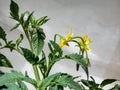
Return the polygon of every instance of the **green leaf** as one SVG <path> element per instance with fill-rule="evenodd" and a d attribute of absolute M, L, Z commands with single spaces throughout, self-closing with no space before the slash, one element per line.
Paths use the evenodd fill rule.
<path fill-rule="evenodd" d="M 50 87 L 49 90 L 64 90 L 63 86 L 58 85 L 54 85 Z"/>
<path fill-rule="evenodd" d="M 54 81 L 59 78 L 59 77 L 61 74 L 62 73 L 58 73 L 51 75 L 44 79 L 42 81 L 39 87 L 40 90 L 44 89 L 53 84 L 54 84 Z"/>
<path fill-rule="evenodd" d="M 10 9 L 10 15 L 11 15 L 13 19 L 18 20 L 19 20 L 19 6 L 16 4 L 18 3 L 16 3 L 12 0 L 11 0 Z"/>
<path fill-rule="evenodd" d="M 82 79 L 81 81 L 85 86 L 90 87 L 89 84 L 87 80 Z"/>
<path fill-rule="evenodd" d="M 4 90 L 21 90 L 18 85 L 14 84 L 8 84 L 6 85 L 7 89 L 1 89 Z"/>
<path fill-rule="evenodd" d="M 20 17 L 20 21 L 23 25 L 24 21 L 24 17 L 27 12 L 27 11 L 23 13 L 21 13 Z"/>
<path fill-rule="evenodd" d="M 26 75 L 23 79 L 23 81 L 27 82 L 31 84 L 35 87 L 37 87 L 37 84 L 35 80 L 27 76 Z"/>
<path fill-rule="evenodd" d="M 52 41 L 49 42 L 52 44 L 52 45 L 54 49 L 54 50 L 56 54 L 58 51 L 60 58 L 62 56 L 63 52 L 61 48 L 56 42 Z"/>
<path fill-rule="evenodd" d="M 82 79 L 81 81 L 83 84 L 91 89 L 92 87 L 92 90 L 96 90 L 98 87 L 100 85 L 95 82 L 90 80 L 86 80 Z"/>
<path fill-rule="evenodd" d="M 5 47 L 10 49 L 11 53 L 15 48 L 16 44 L 14 43 L 12 42 L 14 41 L 8 41 L 6 45 L 5 46 Z"/>
<path fill-rule="evenodd" d="M 5 73 L 0 70 L 0 77 L 5 74 Z"/>
<path fill-rule="evenodd" d="M 44 51 L 42 51 L 42 58 L 39 62 L 39 67 L 41 71 L 41 72 L 45 73 L 47 69 L 47 65 L 46 58 Z"/>
<path fill-rule="evenodd" d="M 24 75 L 22 73 L 14 71 L 10 72 L 12 73 L 6 73 L 0 77 L 0 86 L 9 84 L 14 83 L 18 80 L 20 80 L 24 78 Z"/>
<path fill-rule="evenodd" d="M 36 21 L 34 16 L 32 15 L 30 19 L 30 21 L 32 25 L 31 24 L 32 28 L 36 28 Z"/>
<path fill-rule="evenodd" d="M 49 50 L 50 50 L 52 54 L 54 51 L 50 43 L 48 43 Z"/>
<path fill-rule="evenodd" d="M 7 86 L 3 85 L 1 87 L 0 85 L 0 90 L 7 88 Z M 5 74 L 5 73 L 0 70 L 0 77 Z"/>
<path fill-rule="evenodd" d="M 116 81 L 118 80 L 115 79 L 106 79 L 102 81 L 100 85 L 102 87 L 103 87 Z"/>
<path fill-rule="evenodd" d="M 16 40 L 16 44 L 18 47 L 20 43 L 21 43 L 23 39 L 23 34 L 20 34 L 20 37 Z"/>
<path fill-rule="evenodd" d="M 46 16 L 39 18 L 37 21 L 37 25 L 40 26 L 46 23 L 49 19 L 48 20 L 47 16 Z"/>
<path fill-rule="evenodd" d="M 2 43 L 0 41 L 0 46 L 2 46 Z"/>
<path fill-rule="evenodd" d="M 48 43 L 49 48 L 51 52 L 50 52 L 48 56 L 49 58 L 49 60 L 52 65 L 56 63 L 56 62 L 61 60 L 62 58 L 63 60 L 62 54 L 63 56 L 63 52 L 61 48 L 56 42 L 52 41 L 49 42 L 51 43 Z"/>
<path fill-rule="evenodd" d="M 32 17 L 34 12 L 33 12 L 29 14 L 26 21 L 24 23 L 24 28 L 28 28 L 28 27 L 30 23 L 30 21 Z M 29 13 L 29 12 L 28 11 L 28 13 Z"/>
<path fill-rule="evenodd" d="M 0 26 L 0 38 L 4 40 L 6 43 L 6 34 L 3 28 Z"/>
<path fill-rule="evenodd" d="M 50 61 L 54 64 L 56 62 L 64 58 L 62 57 L 63 53 L 63 52 L 61 48 L 56 42 L 52 41 L 49 42 L 51 43 L 48 43 L 49 48 L 51 52 L 50 54 L 49 52 L 49 56 L 48 56 Z"/>
<path fill-rule="evenodd" d="M 0 90 L 6 90 L 7 86 L 6 85 L 2 85 L 1 87 L 0 85 Z"/>
<path fill-rule="evenodd" d="M 67 87 L 67 86 L 71 89 L 78 90 L 82 90 L 80 85 L 76 82 L 74 81 L 73 77 L 65 73 L 57 73 L 52 75 L 51 75 L 42 80 L 41 85 L 40 83 L 39 89 L 42 90 L 50 86 L 57 85 L 64 86 L 62 87 Z"/>
<path fill-rule="evenodd" d="M 12 71 L 11 73 L 6 73 L 1 75 L 0 78 L 0 86 L 4 85 L 8 86 L 10 84 L 16 83 L 17 81 L 21 82 L 22 81 L 24 81 L 31 84 L 35 87 L 37 87 L 37 84 L 35 80 L 27 76 L 25 76 L 21 73 L 16 71 Z M 16 89 L 10 89 L 13 90 L 18 90 Z M 24 90 L 26 89 L 21 89 Z M 1 73 L 2 73 L 2 72 L 1 71 Z M 21 81 L 19 81 L 19 80 L 20 80 Z"/>
<path fill-rule="evenodd" d="M 6 67 L 13 68 L 12 64 L 10 62 L 7 58 L 7 57 L 0 53 L 0 66 Z"/>
<path fill-rule="evenodd" d="M 11 31 L 19 27 L 20 24 L 18 22 L 17 25 L 16 23 L 14 27 L 13 25 L 13 28 L 9 31 Z"/>
<path fill-rule="evenodd" d="M 57 81 L 59 85 L 60 84 L 62 86 L 66 87 L 67 86 L 71 89 L 78 90 L 82 90 L 82 88 L 78 83 L 74 81 L 73 77 L 67 74 L 62 74 Z"/>
<path fill-rule="evenodd" d="M 43 48 L 44 44 L 45 37 L 45 33 L 44 33 L 42 28 L 38 28 L 33 35 L 32 42 L 33 50 L 35 55 L 39 55 Z"/>
<path fill-rule="evenodd" d="M 17 81 L 17 82 L 21 90 L 28 90 L 27 86 L 20 80 Z"/>
<path fill-rule="evenodd" d="M 116 84 L 113 88 L 109 89 L 112 90 L 120 90 L 120 85 Z"/>
<path fill-rule="evenodd" d="M 78 64 L 81 65 L 81 66 L 84 70 L 86 72 L 87 78 L 89 77 L 88 66 L 85 62 L 83 57 L 81 57 L 83 56 L 76 53 L 74 54 L 75 53 L 67 55 L 66 54 L 65 58 L 73 60 Z"/>
<path fill-rule="evenodd" d="M 24 48 L 21 47 L 21 49 L 26 60 L 30 63 L 34 65 L 37 64 L 39 59 L 38 56 L 37 56 L 32 52 L 28 49 Z"/>
<path fill-rule="evenodd" d="M 6 85 L 2 85 L 1 87 L 0 85 L 0 90 L 2 90 L 8 87 Z M 5 73 L 0 70 L 0 77 L 5 74 Z"/>

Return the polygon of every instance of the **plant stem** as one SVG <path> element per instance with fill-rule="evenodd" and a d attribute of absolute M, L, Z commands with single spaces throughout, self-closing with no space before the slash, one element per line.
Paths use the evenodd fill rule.
<path fill-rule="evenodd" d="M 54 64 L 55 63 L 50 63 L 48 66 L 48 68 L 45 74 L 45 78 L 46 77 L 48 76 L 51 69 Z"/>
<path fill-rule="evenodd" d="M 32 65 L 34 72 L 35 77 L 38 85 L 39 81 L 40 83 L 40 78 L 37 66 L 36 65 Z M 32 45 L 29 38 L 28 39 L 31 50 L 32 52 L 33 50 Z"/>
<path fill-rule="evenodd" d="M 34 72 L 37 83 L 39 83 L 40 79 L 38 70 L 36 65 L 32 65 Z"/>
<path fill-rule="evenodd" d="M 37 83 L 37 86 L 40 81 L 40 78 L 37 66 L 36 65 L 32 65 L 34 73 Z M 29 45 L 32 52 L 33 52 L 33 49 L 31 41 L 27 31 L 24 27 L 22 23 L 21 23 L 23 30 L 28 40 Z"/>
<path fill-rule="evenodd" d="M 32 65 L 34 72 L 34 73 L 37 83 L 39 83 L 40 79 L 40 78 L 37 66 L 36 65 Z M 33 50 L 31 42 L 29 38 L 28 39 L 31 51 L 33 52 Z"/>

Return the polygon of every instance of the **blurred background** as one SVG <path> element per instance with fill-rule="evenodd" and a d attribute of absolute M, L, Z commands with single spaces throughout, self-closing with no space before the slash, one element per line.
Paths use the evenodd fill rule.
<path fill-rule="evenodd" d="M 34 15 L 37 17 L 46 16 L 48 16 L 50 19 L 46 24 L 42 26 L 46 34 L 46 38 L 45 42 L 46 42 L 44 49 L 47 54 L 49 51 L 47 45 L 48 41 L 53 39 L 54 34 L 59 34 L 66 35 L 69 31 L 70 27 L 72 27 L 73 33 L 74 35 L 78 35 L 87 34 L 91 40 L 92 41 L 91 46 L 90 46 L 92 50 L 89 54 L 90 61 L 91 63 L 91 67 L 89 67 L 89 71 L 91 76 L 95 77 L 97 82 L 102 82 L 100 81 L 106 78 L 113 78 L 118 79 L 120 80 L 120 29 L 120 0 L 13 0 L 19 4 L 20 10 L 21 13 L 26 11 L 26 10 L 30 11 L 34 11 Z M 23 33 L 21 29 L 22 28 L 17 29 L 12 32 L 10 30 L 15 23 L 15 21 L 11 19 L 9 14 L 10 10 L 9 11 L 10 0 L 0 0 L 0 26 L 1 26 L 6 30 L 7 36 L 9 40 L 16 40 L 20 33 Z M 13 65 L 15 70 L 18 70 L 24 72 L 27 70 L 30 75 L 33 76 L 32 69 L 31 65 L 27 62 L 26 62 L 24 58 L 14 51 L 11 54 L 10 51 L 6 49 L 2 50 L 1 52 L 5 54 L 11 61 Z M 73 75 L 81 75 L 81 78 L 86 78 L 86 76 L 82 69 L 79 70 L 81 71 L 75 71 L 75 66 L 76 64 L 72 61 L 64 60 L 57 63 L 52 70 L 51 73 L 60 72 L 66 72 Z M 66 53 L 74 52 L 78 52 L 77 48 L 72 44 L 71 43 L 70 47 L 65 46 L 63 49 Z M 27 43 L 28 45 L 26 38 L 21 45 L 21 46 L 26 47 L 28 47 Z M 8 69 L 1 67 L 0 66 L 0 70 L 6 71 L 10 71 Z M 31 86 L 29 90 L 33 90 Z M 65 89 L 68 90 L 70 89 Z"/>

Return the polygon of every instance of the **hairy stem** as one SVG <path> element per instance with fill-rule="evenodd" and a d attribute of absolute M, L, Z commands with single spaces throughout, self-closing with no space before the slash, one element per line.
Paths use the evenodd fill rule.
<path fill-rule="evenodd" d="M 37 83 L 39 83 L 40 79 L 38 69 L 36 65 L 32 65 L 34 72 Z"/>
<path fill-rule="evenodd" d="M 40 78 L 37 66 L 36 65 L 32 65 L 34 73 L 37 83 L 37 85 L 40 81 Z M 29 45 L 32 52 L 33 52 L 33 49 L 31 41 L 29 35 L 27 31 L 24 27 L 22 23 L 21 23 L 23 30 L 28 40 Z"/>
<path fill-rule="evenodd" d="M 50 63 L 48 66 L 48 68 L 45 74 L 45 78 L 46 77 L 48 76 L 51 69 L 54 64 L 55 63 Z"/>

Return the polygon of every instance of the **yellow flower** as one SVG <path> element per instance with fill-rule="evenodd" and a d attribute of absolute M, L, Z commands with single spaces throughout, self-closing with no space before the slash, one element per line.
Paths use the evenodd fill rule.
<path fill-rule="evenodd" d="M 91 42 L 87 35 L 82 35 L 82 39 L 84 40 L 80 40 L 80 46 L 83 51 L 86 50 L 87 51 L 91 51 L 90 47 L 89 47 Z"/>
<path fill-rule="evenodd" d="M 69 46 L 68 42 L 71 40 L 73 34 L 72 33 L 72 28 L 70 28 L 70 30 L 68 34 L 67 33 L 66 37 L 61 37 L 60 40 L 59 46 L 62 47 L 65 45 Z"/>

